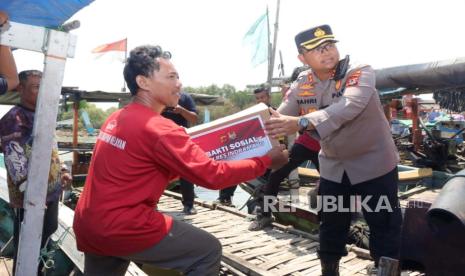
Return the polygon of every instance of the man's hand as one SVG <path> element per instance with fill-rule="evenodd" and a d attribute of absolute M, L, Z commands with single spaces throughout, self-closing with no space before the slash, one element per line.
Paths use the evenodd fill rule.
<path fill-rule="evenodd" d="M 7 22 L 9 18 L 7 13 L 3 11 L 0 11 L 0 26 L 2 26 Z"/>
<path fill-rule="evenodd" d="M 271 159 L 271 162 L 270 169 L 275 170 L 280 168 L 286 164 L 288 163 L 288 151 L 284 149 L 284 145 L 281 145 L 277 147 L 273 147 L 267 154 Z"/>
<path fill-rule="evenodd" d="M 295 117 L 283 115 L 274 110 L 270 108 L 271 116 L 269 120 L 265 122 L 265 127 L 268 135 L 269 135 L 276 139 L 280 137 L 285 136 L 296 133 L 299 129 L 298 122 L 299 117 Z"/>
<path fill-rule="evenodd" d="M 72 185 L 72 177 L 69 172 L 62 172 L 61 177 L 61 183 L 63 190 L 67 190 L 71 189 Z"/>
<path fill-rule="evenodd" d="M 171 110 L 172 112 L 176 114 L 180 114 L 181 112 L 185 110 L 183 107 L 178 104 L 178 105 Z"/>

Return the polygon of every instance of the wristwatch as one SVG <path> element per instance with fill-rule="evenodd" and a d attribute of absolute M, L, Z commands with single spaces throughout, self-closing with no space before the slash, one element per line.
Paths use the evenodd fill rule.
<path fill-rule="evenodd" d="M 301 134 L 305 131 L 306 131 L 310 123 L 308 119 L 305 117 L 300 117 L 298 120 L 299 132 Z"/>

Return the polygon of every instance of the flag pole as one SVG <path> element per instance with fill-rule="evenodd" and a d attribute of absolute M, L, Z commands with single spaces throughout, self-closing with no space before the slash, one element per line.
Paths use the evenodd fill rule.
<path fill-rule="evenodd" d="M 272 44 L 271 43 L 271 36 L 269 18 L 269 13 L 268 4 L 266 9 L 267 27 L 268 42 L 267 53 L 268 68 L 267 75 L 267 83 L 270 83 L 271 77 L 271 55 Z"/>
<path fill-rule="evenodd" d="M 123 64 L 125 64 L 127 59 L 127 37 L 126 40 L 125 55 L 124 59 Z M 124 79 L 124 75 L 123 77 L 123 86 L 121 90 L 122 92 L 126 92 L 126 83 Z"/>
<path fill-rule="evenodd" d="M 274 26 L 274 35 L 273 39 L 272 50 L 270 54 L 269 70 L 268 75 L 268 79 L 267 81 L 271 88 L 272 82 L 271 84 L 273 74 L 275 58 L 276 49 L 278 30 L 279 13 L 280 7 L 280 0 L 277 0 L 276 17 L 275 23 Z"/>

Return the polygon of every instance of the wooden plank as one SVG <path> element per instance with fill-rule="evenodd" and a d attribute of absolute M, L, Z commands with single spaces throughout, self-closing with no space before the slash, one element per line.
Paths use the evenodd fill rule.
<path fill-rule="evenodd" d="M 302 270 L 300 273 L 307 276 L 310 275 L 320 275 L 321 271 L 320 260 L 318 259 L 316 260 L 314 260 L 310 265 L 309 263 L 309 268 L 305 270 Z"/>
<path fill-rule="evenodd" d="M 312 267 L 318 264 L 318 266 L 320 261 L 318 259 L 313 261 L 298 264 L 290 266 L 286 266 L 285 268 L 280 268 L 280 270 L 276 273 L 279 275 L 285 275 L 302 270 L 305 270 L 309 268 L 314 268 Z"/>
<path fill-rule="evenodd" d="M 43 27 L 35 26 L 13 22 L 9 22 L 10 28 L 4 31 L 0 34 L 1 38 L 1 44 L 15 48 L 43 53 L 46 48 L 50 46 L 46 43 L 50 41 L 49 36 L 57 37 L 55 33 L 62 33 L 62 37 L 66 40 L 66 48 L 63 52 L 56 53 L 56 57 L 63 58 L 70 57 L 70 58 L 74 57 L 77 38 L 72 34 L 60 32 Z"/>
<path fill-rule="evenodd" d="M 230 253 L 238 252 L 242 250 L 251 249 L 258 247 L 262 247 L 266 242 L 270 241 L 271 238 L 267 236 L 261 236 L 251 241 L 249 241 L 241 243 L 231 245 L 231 247 L 223 247 L 223 250 L 225 250 Z"/>
<path fill-rule="evenodd" d="M 411 189 L 405 192 L 399 194 L 399 199 L 406 199 L 414 195 L 422 193 L 430 189 L 430 188 L 424 186 L 420 186 Z"/>
<path fill-rule="evenodd" d="M 298 171 L 299 175 L 305 176 L 306 177 L 315 178 L 319 178 L 320 176 L 317 170 L 316 169 L 312 169 L 308 168 L 298 167 Z"/>
<path fill-rule="evenodd" d="M 61 32 L 51 31 L 46 34 L 42 33 L 44 40 L 41 40 L 45 47 L 39 50 L 45 54 L 43 75 L 41 80 L 36 107 L 33 130 L 32 133 L 33 140 L 32 151 L 29 159 L 28 176 L 24 198 L 24 217 L 20 231 L 16 272 L 16 275 L 36 275 L 39 262 L 41 235 L 42 237 L 43 220 L 45 208 L 45 201 L 47 190 L 47 186 L 43 184 L 48 182 L 50 163 L 43 160 L 50 160 L 54 139 L 56 121 L 66 59 L 70 39 L 68 34 Z M 15 33 L 14 34 L 22 36 L 25 34 Z"/>
<path fill-rule="evenodd" d="M 225 252 L 223 252 L 223 254 L 222 261 L 233 266 L 234 267 L 247 275 L 254 276 L 259 276 L 266 275 L 273 276 L 277 274 L 275 274 L 264 270 L 259 267 L 254 265 L 250 263 L 245 262 L 243 259 L 239 258 L 232 254 Z"/>
<path fill-rule="evenodd" d="M 399 171 L 399 181 L 405 181 L 419 179 L 433 176 L 433 172 L 431 168 L 417 168 L 412 170 L 404 171 Z M 299 175 L 312 178 L 319 178 L 320 176 L 317 170 L 315 169 L 305 168 L 299 167 L 298 170 Z"/>
<path fill-rule="evenodd" d="M 345 266 L 341 266 L 341 275 L 352 275 L 357 273 L 358 272 L 365 270 L 370 261 L 355 258 L 355 259 L 352 260 L 349 265 Z"/>
<path fill-rule="evenodd" d="M 271 254 L 275 252 L 279 252 L 281 251 L 288 246 L 298 242 L 302 240 L 294 239 L 290 239 L 292 240 L 279 240 L 272 243 L 268 243 L 270 244 L 263 247 L 263 245 L 260 249 L 252 251 L 248 253 L 241 255 L 241 258 L 247 259 L 260 255 L 267 255 Z M 307 247 L 300 248 L 305 250 L 305 249 L 309 247 L 313 247 L 315 245 L 311 244 L 308 244 Z"/>
<path fill-rule="evenodd" d="M 404 171 L 399 171 L 398 176 L 399 174 L 399 181 L 417 180 L 428 177 L 432 177 L 433 175 L 433 170 L 430 168 L 416 168 L 416 169 Z"/>
<path fill-rule="evenodd" d="M 223 246 L 239 242 L 248 240 L 254 237 L 262 234 L 261 231 L 254 231 L 256 232 L 251 232 L 243 235 L 239 237 L 229 239 L 221 240 L 221 243 Z"/>
<path fill-rule="evenodd" d="M 318 259 L 318 256 L 316 252 L 310 252 L 310 253 L 304 256 L 299 257 L 293 260 L 292 260 L 285 265 L 295 265 L 306 262 L 316 260 L 314 259 Z"/>
<path fill-rule="evenodd" d="M 295 253 L 291 253 L 287 252 L 286 253 L 280 256 L 279 257 L 277 260 L 267 262 L 265 265 L 259 266 L 262 268 L 266 270 L 269 270 L 274 267 L 284 263 L 288 262 L 288 261 L 296 258 L 296 254 Z M 314 257 L 317 258 L 317 256 Z"/>

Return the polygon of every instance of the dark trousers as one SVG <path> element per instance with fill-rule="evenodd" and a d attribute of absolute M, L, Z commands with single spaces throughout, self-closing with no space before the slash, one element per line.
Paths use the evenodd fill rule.
<path fill-rule="evenodd" d="M 272 196 L 276 197 L 278 195 L 280 183 L 295 169 L 300 166 L 304 162 L 310 160 L 315 166 L 318 171 L 319 168 L 318 152 L 311 150 L 300 144 L 294 144 L 291 149 L 289 157 L 289 162 L 278 170 L 270 173 L 268 181 L 263 190 L 265 196 Z M 265 212 L 262 206 L 262 214 L 268 216 L 272 216 L 270 211 Z M 264 204 L 261 201 L 260 204 Z"/>
<path fill-rule="evenodd" d="M 186 180 L 181 178 L 180 181 L 180 186 L 182 197 L 182 203 L 184 206 L 193 207 L 194 197 L 195 199 L 194 185 L 190 182 Z"/>
<path fill-rule="evenodd" d="M 233 186 L 220 190 L 219 195 L 219 199 L 222 200 L 226 200 L 231 201 L 231 197 L 232 198 L 237 187 L 237 185 Z"/>
<path fill-rule="evenodd" d="M 58 213 L 59 201 L 48 203 L 48 204 L 44 214 L 44 220 L 42 232 L 41 247 L 42 248 L 44 247 L 47 240 L 58 228 Z M 21 226 L 24 216 L 24 208 L 15 208 L 14 233 L 13 232 L 14 255 L 13 270 L 15 274 L 18 250 L 19 238 Z M 41 261 L 39 264 L 39 272 L 43 265 Z"/>
<path fill-rule="evenodd" d="M 124 276 L 131 260 L 138 263 L 153 265 L 160 268 L 174 269 L 183 273 L 183 275 L 196 276 L 214 276 L 219 275 L 222 252 L 222 248 L 220 242 L 211 234 L 203 230 L 181 221 L 173 220 L 173 224 L 169 234 L 164 237 L 160 242 L 154 245 L 148 245 L 148 248 L 139 252 L 126 256 L 112 257 L 114 256 L 101 256 L 88 253 L 85 253 L 85 257 L 84 276 Z"/>
<path fill-rule="evenodd" d="M 325 196 L 333 196 L 337 198 L 338 204 L 340 204 L 339 200 L 342 199 L 344 208 L 350 207 L 350 196 L 356 195 L 360 195 L 362 202 L 366 197 L 371 196 L 366 205 L 372 210 L 371 212 L 362 206 L 364 217 L 370 229 L 369 246 L 371 255 L 377 265 L 380 257 L 384 256 L 399 259 L 400 240 L 402 217 L 398 199 L 398 173 L 397 167 L 385 175 L 356 185 L 352 185 L 345 172 L 343 176 L 342 183 L 338 183 L 322 178 L 320 180 L 319 194 L 321 195 L 320 230 L 320 247 L 318 252 L 322 260 L 331 261 L 338 260 L 343 256 L 348 255 L 345 246 L 351 222 L 351 212 L 343 212 L 335 210 L 325 210 L 324 206 Z M 392 210 L 387 210 L 384 208 L 377 210 L 377 206 L 387 206 L 389 204 Z"/>

